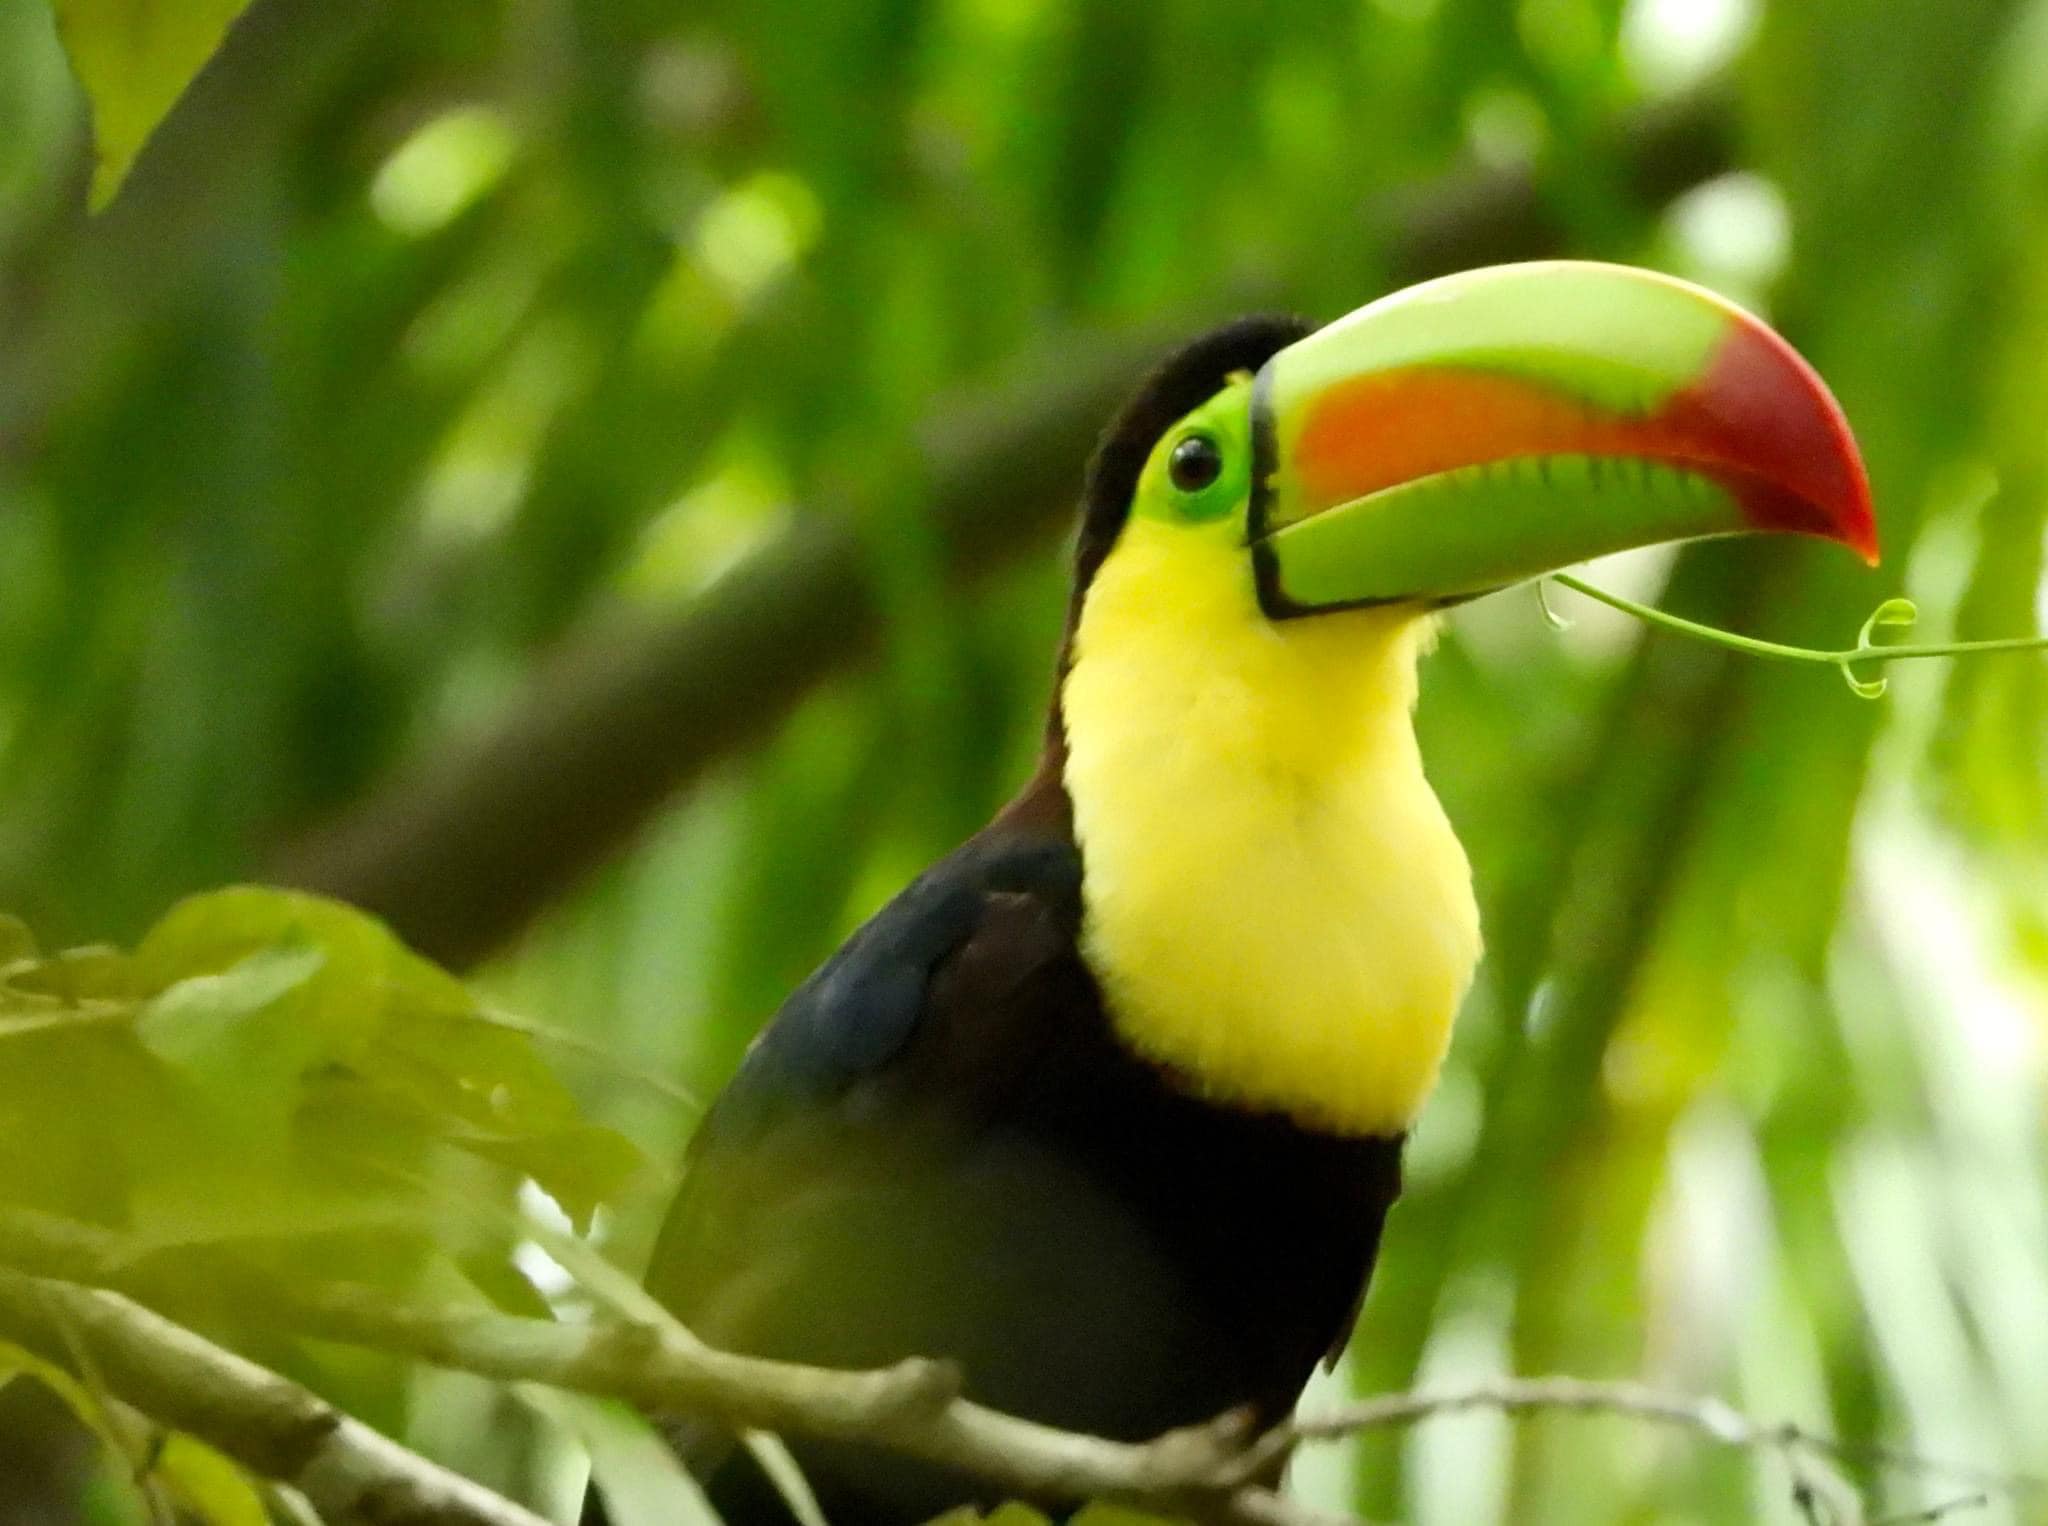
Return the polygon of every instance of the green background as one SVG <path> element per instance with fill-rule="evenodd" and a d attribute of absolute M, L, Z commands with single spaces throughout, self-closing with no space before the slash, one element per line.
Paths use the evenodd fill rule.
<path fill-rule="evenodd" d="M 2018 634 L 2039 619 L 2048 474 L 2048 2 L 2007 0 L 1361 0 L 1215 4 L 1034 0 L 450 0 L 390 7 L 264 0 L 243 19 L 102 216 L 88 219 L 85 108 L 43 6 L 0 5 L 0 901 L 55 941 L 129 940 L 183 893 L 239 878 L 295 883 L 360 901 L 509 1008 L 589 1038 L 614 1060 L 563 1059 L 589 1106 L 671 1159 L 691 1118 L 640 1076 L 712 1092 L 777 999 L 863 915 L 987 816 L 1029 766 L 1063 603 L 1061 539 L 1093 432 L 1150 357 L 1197 326 L 1254 306 L 1332 317 L 1415 277 L 1551 252 L 1644 261 L 1711 284 L 1771 315 L 1831 379 L 1867 450 L 1887 557 L 1879 575 L 1818 545 L 1717 545 L 1600 568 L 1604 581 L 1751 634 L 1839 647 L 1882 596 L 1910 593 L 1927 639 Z M 1781 669 L 1655 636 L 1563 595 L 1560 635 L 1521 591 L 1461 611 L 1425 673 L 1421 728 L 1430 770 L 1477 868 L 1490 944 L 1341 1383 L 1369 1390 L 1558 1370 L 1724 1394 L 1751 1412 L 1997 1468 L 2048 1470 L 2048 1231 L 2041 1076 L 2048 1005 L 2048 665 L 2030 656 L 1895 668 L 1889 698 L 1859 703 L 1829 670 Z M 1317 1454 L 1303 1485 L 1325 1502 L 1445 1525 L 1801 1519 L 1782 1468 L 1626 1422 L 1477 1415 Z M 539 1501 L 553 1466 L 542 1429 L 481 1385 L 415 1375 L 380 1400 L 417 1445 Z M 28 1499 L 47 1437 L 0 1392 L 0 1458 Z M 1872 1475 L 1897 1511 L 1970 1489 Z M 119 1489 L 57 1469 L 99 1519 L 126 1519 Z M 2048 1519 L 2048 1502 L 2002 1496 L 1965 1520 Z M 607 1228 L 629 1262 L 652 1226 L 624 1211 Z"/>

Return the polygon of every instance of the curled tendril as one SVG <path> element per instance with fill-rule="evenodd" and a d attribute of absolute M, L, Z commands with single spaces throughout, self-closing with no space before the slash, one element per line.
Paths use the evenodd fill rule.
<path fill-rule="evenodd" d="M 1880 649 L 1875 637 L 1879 630 L 1889 628 L 1905 629 L 1915 624 L 1919 612 L 1913 601 L 1903 597 L 1892 597 L 1877 606 L 1859 629 L 1854 651 L 1842 657 L 1836 665 L 1847 687 L 1858 697 L 1869 700 L 1881 699 L 1888 691 L 1888 678 L 1882 675 L 1871 679 L 1859 678 L 1854 669 L 1854 663 L 1865 654 Z"/>
<path fill-rule="evenodd" d="M 1869 649 L 1877 644 L 1874 638 L 1878 630 L 1885 628 L 1909 628 L 1917 621 L 1919 612 L 1915 603 L 1910 598 L 1894 597 L 1886 600 L 1875 609 L 1860 628 L 1857 639 L 1857 650 Z"/>
<path fill-rule="evenodd" d="M 1557 613 L 1549 602 L 1548 593 L 1549 579 L 1538 579 L 1534 585 L 1537 602 L 1543 619 L 1552 631 L 1563 632 L 1573 629 L 1573 622 L 1568 618 Z"/>
<path fill-rule="evenodd" d="M 1901 660 L 1983 655 L 1991 653 L 2048 650 L 2048 636 L 2025 636 L 1936 644 L 1884 643 L 1876 639 L 1881 630 L 1909 628 L 1919 616 L 1912 600 L 1896 596 L 1881 603 L 1862 624 L 1855 647 L 1833 651 L 1795 646 L 1748 637 L 1680 617 L 1609 592 L 1564 572 L 1553 576 L 1563 586 L 1662 629 L 1725 648 L 1767 658 L 1833 666 L 1853 693 L 1864 699 L 1880 699 L 1889 687 L 1883 677 L 1865 679 L 1856 672 L 1859 665 L 1883 664 Z"/>

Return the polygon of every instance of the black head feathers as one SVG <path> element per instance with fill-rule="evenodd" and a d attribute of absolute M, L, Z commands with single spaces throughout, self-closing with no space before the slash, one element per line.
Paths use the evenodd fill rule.
<path fill-rule="evenodd" d="M 1216 394 L 1236 371 L 1255 371 L 1276 353 L 1312 332 L 1316 325 L 1297 317 L 1265 315 L 1237 319 L 1185 345 L 1159 365 L 1108 426 L 1088 470 L 1076 554 L 1073 610 L 1077 614 L 1081 598 L 1123 528 L 1144 464 L 1161 437 L 1173 424 Z"/>

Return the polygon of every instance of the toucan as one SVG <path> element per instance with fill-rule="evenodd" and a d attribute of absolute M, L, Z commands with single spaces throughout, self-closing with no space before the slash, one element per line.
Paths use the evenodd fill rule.
<path fill-rule="evenodd" d="M 1085 475 L 1072 590 L 1037 770 L 991 822 L 898 893 L 788 998 L 701 1123 L 647 1273 L 650 1290 L 708 1342 L 741 1352 L 839 1367 L 875 1367 L 913 1354 L 953 1359 L 973 1399 L 1060 1427 L 1134 1441 L 1235 1410 L 1276 1422 L 1350 1337 L 1400 1181 L 1403 1143 L 1435 1080 L 1482 945 L 1468 861 L 1426 778 L 1410 716 L 1439 610 L 1607 552 L 1697 537 L 1787 530 L 1877 553 L 1868 480 L 1841 410 L 1809 366 L 1765 324 L 1698 286 L 1620 265 L 1544 261 L 1467 272 L 1398 292 L 1324 327 L 1273 316 L 1232 321 L 1167 357 L 1109 426 Z M 979 1482 L 852 1445 L 791 1443 L 834 1526 L 905 1522 L 993 1501 Z M 676 1438 L 713 1469 L 712 1500 L 735 1525 L 789 1517 L 753 1458 L 683 1417 Z"/>

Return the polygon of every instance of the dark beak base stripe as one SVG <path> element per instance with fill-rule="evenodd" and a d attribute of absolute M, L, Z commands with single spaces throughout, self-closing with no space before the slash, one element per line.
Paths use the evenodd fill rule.
<path fill-rule="evenodd" d="M 1247 523 L 1247 533 L 1257 595 L 1265 616 L 1277 620 L 1313 613 L 1290 600 L 1282 587 L 1277 556 L 1267 539 L 1274 479 L 1278 466 L 1277 435 L 1271 402 L 1272 368 L 1270 362 L 1259 369 L 1254 378 L 1249 401 L 1249 428 L 1252 455 Z"/>

